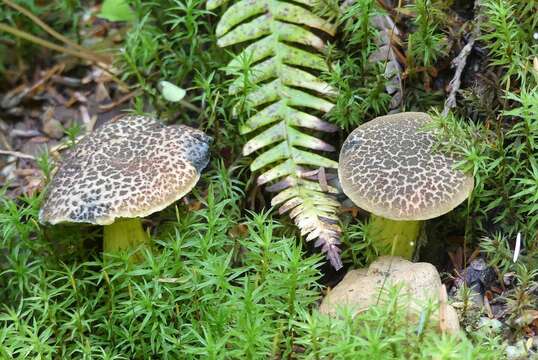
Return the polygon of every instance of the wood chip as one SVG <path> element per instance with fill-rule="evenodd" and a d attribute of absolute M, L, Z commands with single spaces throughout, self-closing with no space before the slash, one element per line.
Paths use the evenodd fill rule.
<path fill-rule="evenodd" d="M 29 129 L 31 130 L 14 129 L 9 132 L 10 137 L 30 138 L 43 135 L 39 132 L 40 131 Z"/>
<path fill-rule="evenodd" d="M 19 158 L 27 159 L 31 160 L 35 160 L 35 157 L 31 155 L 16 151 L 2 150 L 0 150 L 0 155 L 9 156 L 13 156 Z"/>

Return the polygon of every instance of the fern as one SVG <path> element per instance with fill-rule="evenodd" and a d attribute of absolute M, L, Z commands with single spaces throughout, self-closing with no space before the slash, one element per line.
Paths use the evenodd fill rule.
<path fill-rule="evenodd" d="M 312 30 L 334 36 L 336 26 L 311 12 L 316 0 L 300 0 L 293 3 L 275 0 L 240 0 L 226 10 L 217 26 L 218 46 L 225 47 L 248 41 L 252 42 L 229 64 L 229 69 L 240 68 L 243 60 L 247 59 L 253 64 L 248 74 L 244 72 L 236 76 L 229 89 L 231 95 L 244 94 L 247 104 L 256 111 L 241 127 L 241 134 L 258 133 L 244 145 L 243 154 L 248 155 L 263 150 L 251 163 L 251 171 L 264 170 L 257 180 L 259 185 L 273 183 L 267 191 L 279 193 L 272 200 L 272 206 L 278 206 L 281 214 L 288 212 L 308 242 L 317 238 L 316 246 L 320 246 L 336 270 L 342 267 L 339 254 L 340 230 L 336 213 L 339 204 L 331 194 L 337 193 L 336 189 L 326 184 L 322 175 L 325 169 L 336 169 L 338 163 L 314 152 L 317 151 L 335 151 L 332 146 L 305 131 L 335 132 L 338 128 L 313 114 L 327 112 L 335 105 L 326 98 L 335 95 L 334 88 L 311 73 L 327 71 L 327 65 L 320 53 L 326 44 Z M 209 0 L 206 7 L 211 10 L 221 5 L 227 0 Z M 255 85 L 245 89 L 245 84 Z"/>
<path fill-rule="evenodd" d="M 398 61 L 397 54 L 398 50 L 394 43 L 401 43 L 400 37 L 402 33 L 388 14 L 380 14 L 369 19 L 374 27 L 379 30 L 379 35 L 376 39 L 378 49 L 370 55 L 369 60 L 372 62 L 381 62 L 385 64 L 384 75 L 387 81 L 385 87 L 386 92 L 392 97 L 389 105 L 390 109 L 395 111 L 402 105 L 403 97 L 402 75 L 403 71 L 402 67 Z"/>

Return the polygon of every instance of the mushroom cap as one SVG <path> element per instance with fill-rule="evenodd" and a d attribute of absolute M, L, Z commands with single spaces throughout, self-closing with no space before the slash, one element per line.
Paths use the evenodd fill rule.
<path fill-rule="evenodd" d="M 54 224 L 64 222 L 78 222 L 105 225 L 113 223 L 116 218 L 126 218 L 143 217 L 163 209 L 189 192 L 197 182 L 203 169 L 209 161 L 209 146 L 213 139 L 201 131 L 183 125 L 175 126 L 166 126 L 155 119 L 143 116 L 125 116 L 99 128 L 82 139 L 65 158 L 49 186 L 39 217 L 40 222 Z"/>
<path fill-rule="evenodd" d="M 434 151 L 434 146 L 437 142 L 435 134 L 422 128 L 433 120 L 426 113 L 406 112 L 376 118 L 360 126 L 351 133 L 343 144 L 339 161 L 339 177 L 344 193 L 359 207 L 381 217 L 396 220 L 424 220 L 437 217 L 450 211 L 466 199 L 472 191 L 474 184 L 473 177 L 453 168 L 457 160 L 448 154 Z"/>

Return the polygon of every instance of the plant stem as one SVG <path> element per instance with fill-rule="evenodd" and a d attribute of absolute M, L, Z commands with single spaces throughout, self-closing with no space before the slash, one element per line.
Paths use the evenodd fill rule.
<path fill-rule="evenodd" d="M 0 23 L 0 30 L 11 34 L 15 36 L 26 40 L 34 43 L 40 46 L 51 49 L 56 51 L 65 53 L 92 62 L 99 63 L 102 59 L 96 55 L 85 52 L 82 52 L 72 48 L 66 47 L 61 46 L 40 38 L 28 33 L 12 27 L 4 23 Z"/>
<path fill-rule="evenodd" d="M 398 221 L 385 218 L 371 214 L 370 223 L 372 227 L 372 236 L 374 244 L 378 249 L 381 255 L 385 255 L 400 256 L 406 259 L 411 260 L 415 249 L 417 240 L 420 233 L 421 221 Z"/>
<path fill-rule="evenodd" d="M 69 46 L 82 52 L 87 53 L 87 49 L 72 41 L 66 37 L 61 34 L 57 32 L 28 10 L 20 5 L 14 3 L 10 0 L 1 0 L 4 4 L 13 8 L 29 18 L 33 22 L 40 27 L 46 32 L 53 37 Z M 107 64 L 107 59 L 103 58 L 100 61 Z M 98 55 L 93 54 L 91 55 L 99 58 Z"/>
<path fill-rule="evenodd" d="M 135 249 L 143 246 L 148 243 L 148 237 L 142 226 L 140 218 L 127 218 L 116 220 L 113 224 L 104 226 L 104 232 L 103 249 L 105 253 L 113 253 L 122 251 Z M 137 252 L 137 254 L 133 256 L 135 262 L 142 259 L 141 253 Z"/>
<path fill-rule="evenodd" d="M 129 88 L 127 84 L 113 74 L 106 64 L 102 63 L 101 57 L 95 54 L 86 51 L 82 52 L 74 48 L 61 46 L 18 29 L 3 23 L 0 23 L 0 32 L 6 32 L 14 36 L 31 42 L 37 45 L 53 50 L 83 59 L 91 62 L 102 69 L 109 74 L 112 79 L 125 91 Z"/>

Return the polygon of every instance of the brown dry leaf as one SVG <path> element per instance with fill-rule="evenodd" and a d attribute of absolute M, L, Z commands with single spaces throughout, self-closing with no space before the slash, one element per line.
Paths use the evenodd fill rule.
<path fill-rule="evenodd" d="M 96 101 L 100 103 L 106 100 L 110 102 L 111 98 L 107 88 L 106 87 L 103 82 L 97 82 L 95 97 Z"/>
<path fill-rule="evenodd" d="M 484 296 L 483 300 L 484 308 L 488 317 L 491 319 L 495 317 L 494 316 L 489 300 L 487 296 Z"/>
<path fill-rule="evenodd" d="M 21 85 L 4 95 L 0 102 L 0 107 L 5 109 L 9 109 L 14 108 L 20 104 L 22 100 L 33 95 L 37 92 L 44 90 L 44 87 L 49 80 L 55 75 L 61 73 L 65 68 L 65 64 L 60 63 L 45 71 L 42 75 L 39 80 L 30 85 Z"/>
<path fill-rule="evenodd" d="M 230 238 L 234 239 L 242 237 L 246 237 L 248 234 L 248 227 L 244 224 L 238 224 L 234 226 L 229 230 L 228 235 Z"/>
<path fill-rule="evenodd" d="M 192 201 L 185 200 L 188 207 L 189 211 L 197 211 L 202 208 L 202 203 L 199 201 L 198 200 Z M 185 199 L 186 199 L 186 197 L 182 198 Z"/>
<path fill-rule="evenodd" d="M 137 96 L 141 94 L 143 92 L 139 89 L 134 91 L 110 103 L 101 105 L 100 104 L 99 108 L 101 112 L 108 111 L 112 110 L 112 109 Z"/>
<path fill-rule="evenodd" d="M 345 213 L 348 212 L 351 214 L 352 218 L 357 218 L 359 214 L 359 208 L 355 207 L 341 207 L 340 210 L 341 213 Z"/>
<path fill-rule="evenodd" d="M 447 252 L 454 268 L 456 271 L 461 272 L 462 269 L 463 271 L 463 251 L 461 247 L 459 247 L 454 251 L 449 251 Z"/>
<path fill-rule="evenodd" d="M 22 191 L 25 195 L 32 196 L 39 192 L 43 190 L 45 184 L 44 183 L 44 177 L 42 176 L 37 177 L 33 176 L 28 176 L 24 179 L 26 180 L 26 185 L 24 185 Z"/>
<path fill-rule="evenodd" d="M 538 310 L 525 310 L 520 317 L 516 319 L 516 323 L 521 326 L 528 325 L 532 323 L 536 320 L 538 320 Z"/>

